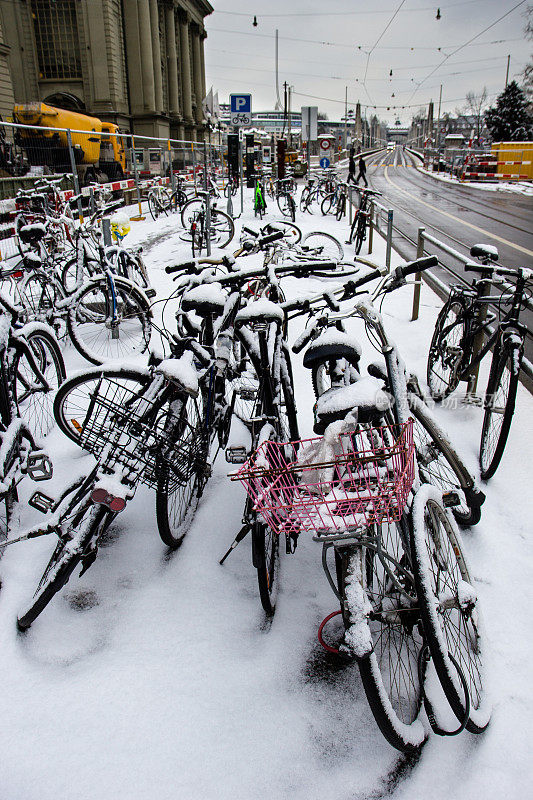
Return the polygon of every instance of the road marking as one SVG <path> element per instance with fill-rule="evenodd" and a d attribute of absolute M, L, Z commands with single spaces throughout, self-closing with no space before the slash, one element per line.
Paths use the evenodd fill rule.
<path fill-rule="evenodd" d="M 437 207 L 422 200 L 393 183 L 388 176 L 388 167 L 385 166 L 384 175 L 388 183 L 402 193 L 419 203 L 459 223 L 472 229 L 527 255 L 533 256 L 533 251 L 522 247 L 504 238 L 498 236 L 468 222 Z"/>

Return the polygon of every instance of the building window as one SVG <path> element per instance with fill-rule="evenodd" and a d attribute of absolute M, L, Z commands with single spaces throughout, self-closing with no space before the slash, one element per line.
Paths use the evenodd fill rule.
<path fill-rule="evenodd" d="M 66 79 L 81 79 L 81 64 L 77 25 L 76 6 L 77 0 L 31 0 L 31 6 L 40 78 L 57 80 Z"/>

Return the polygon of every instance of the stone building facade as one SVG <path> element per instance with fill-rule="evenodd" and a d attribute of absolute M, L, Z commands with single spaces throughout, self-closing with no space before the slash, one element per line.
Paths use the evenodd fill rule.
<path fill-rule="evenodd" d="M 11 0 L 0 4 L 0 113 L 6 118 L 12 113 L 11 96 L 18 103 L 43 102 L 86 112 L 140 135 L 196 140 L 203 139 L 203 121 L 202 100 L 205 96 L 204 42 L 206 35 L 203 19 L 214 10 L 207 0 Z"/>

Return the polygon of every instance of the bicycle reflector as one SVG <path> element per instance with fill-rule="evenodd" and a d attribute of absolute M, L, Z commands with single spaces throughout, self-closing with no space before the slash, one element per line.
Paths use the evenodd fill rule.
<path fill-rule="evenodd" d="M 104 488 L 95 488 L 91 494 L 91 499 L 94 503 L 106 505 L 112 512 L 117 513 L 121 512 L 126 506 L 126 501 L 122 498 L 109 494 Z"/>

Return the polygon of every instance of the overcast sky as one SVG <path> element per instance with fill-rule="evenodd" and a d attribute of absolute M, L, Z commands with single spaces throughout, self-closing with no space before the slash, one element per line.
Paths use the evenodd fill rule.
<path fill-rule="evenodd" d="M 343 117 L 345 90 L 348 86 L 348 108 L 359 100 L 364 108 L 391 123 L 397 118 L 406 125 L 418 108 L 434 100 L 436 117 L 440 87 L 442 83 L 442 112 L 464 107 L 466 92 L 480 92 L 485 85 L 492 100 L 504 89 L 508 53 L 511 57 L 509 80 L 520 75 L 533 50 L 533 42 L 524 38 L 526 2 L 503 0 L 441 0 L 440 19 L 436 19 L 438 5 L 424 0 L 281 0 L 256 2 L 248 0 L 210 0 L 216 11 L 205 19 L 208 37 L 205 43 L 206 76 L 207 86 L 219 91 L 219 102 L 227 102 L 229 93 L 252 92 L 254 110 L 273 109 L 276 101 L 275 78 L 275 29 L 279 29 L 279 86 L 282 101 L 284 80 L 294 88 L 293 110 L 305 105 L 316 105 L 332 119 Z M 257 28 L 252 25 L 254 13 L 258 22 Z"/>

